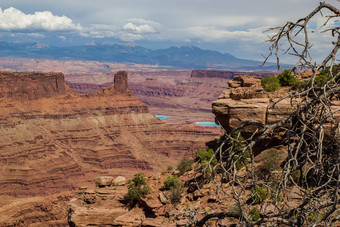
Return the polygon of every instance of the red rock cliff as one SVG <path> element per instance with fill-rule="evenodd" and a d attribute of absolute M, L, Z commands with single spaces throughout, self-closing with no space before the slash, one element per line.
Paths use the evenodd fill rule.
<path fill-rule="evenodd" d="M 166 125 L 149 113 L 148 106 L 131 96 L 121 92 L 128 91 L 124 76 L 116 81 L 115 85 L 92 95 L 80 95 L 68 90 L 66 85 L 62 83 L 64 75 L 50 73 L 46 74 L 26 73 L 17 74 L 4 73 L 7 87 L 1 83 L 3 96 L 0 100 L 0 195 L 22 196 L 43 195 L 76 188 L 98 175 L 123 175 L 128 177 L 139 171 L 158 171 L 176 163 L 183 155 L 194 153 L 197 148 L 204 146 L 205 142 L 211 140 L 214 136 L 203 129 L 191 128 L 177 128 Z M 17 87 L 19 83 L 27 89 L 21 94 L 29 94 L 27 101 L 23 102 L 22 95 L 16 96 L 12 91 L 25 90 Z M 25 85 L 24 81 L 34 81 L 29 86 Z M 115 91 L 112 87 L 116 87 L 120 92 Z M 124 81 L 120 87 L 118 81 Z"/>
<path fill-rule="evenodd" d="M 67 90 L 67 86 L 65 85 L 64 76 L 62 73 L 40 73 L 36 72 L 32 73 L 15 72 L 0 72 L 0 98 L 10 98 L 24 100 L 32 100 L 42 98 L 46 98 L 51 97 L 56 95 L 65 94 Z"/>

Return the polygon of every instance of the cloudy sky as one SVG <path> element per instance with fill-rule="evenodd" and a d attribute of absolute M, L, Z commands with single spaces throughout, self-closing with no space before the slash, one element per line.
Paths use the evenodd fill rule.
<path fill-rule="evenodd" d="M 101 42 L 112 42 L 131 41 L 151 49 L 162 48 L 167 48 L 173 45 L 179 46 L 184 45 L 193 45 L 206 49 L 216 50 L 224 53 L 227 52 L 241 58 L 262 60 L 261 54 L 266 54 L 269 44 L 264 42 L 268 34 L 264 32 L 266 28 L 281 25 L 288 20 L 295 20 L 301 16 L 305 16 L 319 4 L 319 0 L 184 0 L 52 0 L 0 0 L 0 40 L 11 41 L 38 42 L 56 46 L 78 45 L 88 43 L 92 41 Z M 316 48 L 313 53 L 320 55 L 325 54 L 330 47 L 329 40 L 322 35 L 314 40 Z M 336 0 L 325 0 L 331 4 L 340 7 L 340 2 Z M 315 25 L 321 23 L 321 16 L 315 20 Z"/>

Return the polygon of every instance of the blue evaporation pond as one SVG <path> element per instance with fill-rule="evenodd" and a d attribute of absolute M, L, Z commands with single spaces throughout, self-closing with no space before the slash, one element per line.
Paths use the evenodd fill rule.
<path fill-rule="evenodd" d="M 208 127 L 221 127 L 215 123 L 216 122 L 210 121 L 206 121 L 208 122 L 196 122 L 196 125 Z"/>
<path fill-rule="evenodd" d="M 164 120 L 170 118 L 170 116 L 160 115 L 156 115 L 154 116 L 161 120 Z"/>

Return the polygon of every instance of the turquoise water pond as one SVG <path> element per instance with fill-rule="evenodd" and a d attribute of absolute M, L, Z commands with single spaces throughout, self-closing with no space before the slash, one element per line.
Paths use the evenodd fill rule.
<path fill-rule="evenodd" d="M 196 126 L 197 125 L 208 127 L 221 127 L 214 122 L 212 121 L 208 121 L 206 122 L 196 122 Z"/>
<path fill-rule="evenodd" d="M 170 118 L 170 116 L 162 115 L 156 115 L 154 116 L 161 120 L 164 120 Z"/>

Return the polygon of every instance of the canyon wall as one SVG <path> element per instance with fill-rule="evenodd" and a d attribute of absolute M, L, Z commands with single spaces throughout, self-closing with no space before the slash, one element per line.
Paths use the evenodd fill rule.
<path fill-rule="evenodd" d="M 77 94 L 69 90 L 66 85 L 53 78 L 54 86 L 42 86 L 51 89 L 52 93 L 47 95 L 43 92 L 33 92 L 34 96 L 24 99 L 16 94 L 9 93 L 0 99 L 0 151 L 0 195 L 20 197 L 52 194 L 61 191 L 71 190 L 89 181 L 98 175 L 123 175 L 128 177 L 139 171 L 157 171 L 162 170 L 169 165 L 174 165 L 183 155 L 192 155 L 198 147 L 203 147 L 205 142 L 213 138 L 214 134 L 201 128 L 173 127 L 166 125 L 151 114 L 150 114 L 147 106 L 133 97 L 125 85 L 121 86 L 117 83 L 95 93 L 83 95 Z M 37 81 L 34 73 L 25 73 L 19 76 L 26 81 Z M 15 83 L 7 83 L 12 88 L 1 89 L 2 94 L 11 89 L 18 90 Z M 3 79 L 10 82 L 14 74 L 3 74 Z M 32 87 L 39 89 L 40 83 L 32 83 Z M 41 83 L 49 80 L 51 74 L 46 74 L 46 78 Z M 56 74 L 58 78 L 63 81 L 62 74 Z M 123 88 L 118 92 L 114 89 L 118 87 Z M 45 74 L 39 74 L 42 78 Z"/>
<path fill-rule="evenodd" d="M 36 72 L 32 73 L 8 72 L 0 72 L 0 98 L 11 98 L 23 100 L 32 100 L 40 98 L 46 98 L 51 97 L 56 95 L 65 94 L 67 90 L 67 86 L 65 86 L 64 75 L 61 73 L 40 73 Z"/>

